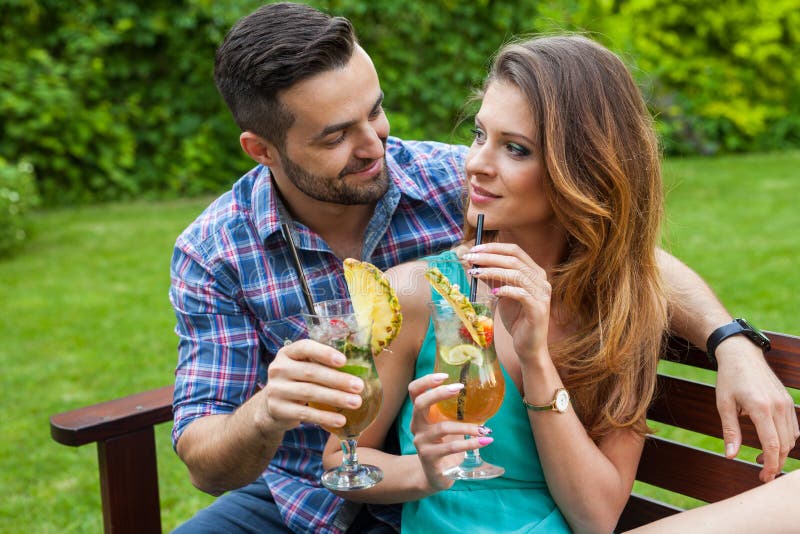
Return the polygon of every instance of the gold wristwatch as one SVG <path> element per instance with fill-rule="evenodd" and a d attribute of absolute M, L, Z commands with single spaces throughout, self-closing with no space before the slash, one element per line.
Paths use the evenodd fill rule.
<path fill-rule="evenodd" d="M 522 401 L 524 405 L 528 410 L 535 411 L 555 411 L 561 413 L 566 412 L 569 406 L 570 399 L 569 394 L 565 388 L 557 389 L 551 402 L 543 405 L 536 405 L 529 403 L 523 398 Z"/>

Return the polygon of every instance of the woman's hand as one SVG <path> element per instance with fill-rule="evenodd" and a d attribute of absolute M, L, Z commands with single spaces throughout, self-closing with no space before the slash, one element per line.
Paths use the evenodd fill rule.
<path fill-rule="evenodd" d="M 470 423 L 451 421 L 444 418 L 434 405 L 438 402 L 457 396 L 463 385 L 459 383 L 441 384 L 448 376 L 445 372 L 426 375 L 411 382 L 408 387 L 410 397 L 414 405 L 410 427 L 419 458 L 431 489 L 437 492 L 451 487 L 454 481 L 442 475 L 444 470 L 459 464 L 467 450 L 478 449 L 491 443 L 493 439 L 485 436 L 491 431 L 486 427 Z M 474 436 L 468 439 L 464 436 Z"/>
<path fill-rule="evenodd" d="M 492 287 L 492 293 L 500 298 L 496 307 L 506 329 L 512 336 L 516 353 L 522 361 L 547 353 L 547 344 L 551 299 L 551 286 L 547 279 L 546 272 L 517 245 L 508 243 L 488 243 L 473 247 L 463 259 L 476 266 L 468 271 L 470 275 L 482 280 Z"/>

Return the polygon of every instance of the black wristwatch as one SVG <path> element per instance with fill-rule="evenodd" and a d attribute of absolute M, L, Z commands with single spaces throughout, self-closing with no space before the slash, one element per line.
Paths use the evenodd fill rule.
<path fill-rule="evenodd" d="M 769 338 L 763 334 L 760 330 L 752 325 L 742 318 L 736 318 L 730 323 L 724 325 L 714 330 L 708 338 L 707 343 L 707 354 L 711 363 L 716 364 L 715 352 L 719 344 L 724 340 L 734 335 L 742 334 L 745 336 L 764 351 L 769 351 L 771 347 Z"/>

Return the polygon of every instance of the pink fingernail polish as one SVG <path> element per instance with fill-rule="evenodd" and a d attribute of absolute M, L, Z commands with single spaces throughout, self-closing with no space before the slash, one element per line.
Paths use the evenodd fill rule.
<path fill-rule="evenodd" d="M 449 384 L 445 386 L 446 390 L 451 392 L 455 392 L 460 390 L 464 388 L 464 384 L 460 383 L 456 383 L 452 384 Z"/>
<path fill-rule="evenodd" d="M 497 295 L 499 291 L 499 288 L 492 288 L 491 291 L 492 295 Z"/>
<path fill-rule="evenodd" d="M 434 373 L 431 378 L 436 382 L 440 382 L 446 379 L 449 375 L 446 373 Z"/>
<path fill-rule="evenodd" d="M 488 437 L 483 437 L 478 439 L 479 444 L 483 446 L 483 445 L 487 445 L 493 442 L 494 440 L 494 438 Z"/>

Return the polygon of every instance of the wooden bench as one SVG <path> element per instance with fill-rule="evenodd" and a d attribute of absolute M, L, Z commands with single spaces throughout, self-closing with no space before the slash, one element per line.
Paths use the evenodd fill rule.
<path fill-rule="evenodd" d="M 55 441 L 72 446 L 97 443 L 104 526 L 106 533 L 145 533 L 161 531 L 154 425 L 171 421 L 172 385 L 55 415 L 50 418 L 51 434 Z M 761 466 L 740 460 L 727 460 L 724 456 L 655 435 L 648 437 L 637 475 L 640 481 L 707 502 L 714 502 L 759 485 L 758 474 Z M 660 375 L 657 398 L 648 414 L 651 420 L 721 438 L 721 426 L 715 403 L 714 387 L 692 381 Z M 772 342 L 772 349 L 766 356 L 771 367 L 787 387 L 800 388 L 800 338 L 779 333 L 767 332 Z M 681 511 L 681 509 L 644 496 L 633 494 L 622 515 L 616 531 L 626 530 Z M 674 338 L 670 343 L 667 358 L 687 365 L 712 369 L 704 353 Z M 743 444 L 757 448 L 759 444 L 754 426 L 745 418 L 741 418 Z M 790 452 L 791 458 L 800 459 L 800 445 Z M 800 407 L 795 406 L 795 412 L 800 415 Z"/>

